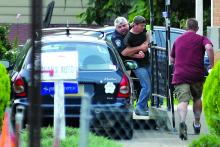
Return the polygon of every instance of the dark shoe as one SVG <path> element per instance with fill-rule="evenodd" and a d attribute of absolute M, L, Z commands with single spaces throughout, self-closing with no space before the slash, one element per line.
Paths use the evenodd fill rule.
<path fill-rule="evenodd" d="M 149 116 L 149 111 L 147 110 L 135 109 L 135 114 L 141 116 Z"/>
<path fill-rule="evenodd" d="M 193 125 L 194 131 L 196 135 L 200 134 L 201 125 L 200 123 L 199 127 L 195 126 L 193 121 Z"/>
<path fill-rule="evenodd" d="M 185 123 L 186 122 L 183 122 L 179 124 L 179 136 L 181 140 L 187 140 L 187 127 Z"/>

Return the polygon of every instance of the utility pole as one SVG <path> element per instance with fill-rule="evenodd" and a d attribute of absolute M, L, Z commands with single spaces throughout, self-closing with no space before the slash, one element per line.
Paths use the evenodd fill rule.
<path fill-rule="evenodd" d="M 27 84 L 29 85 L 29 89 L 28 94 L 30 99 L 29 116 L 30 131 L 29 142 L 29 146 L 32 147 L 40 147 L 40 143 L 41 123 L 41 107 L 40 109 L 41 101 L 40 87 L 41 83 L 41 53 L 41 38 L 42 32 L 41 34 L 42 22 L 42 0 L 32 0 L 31 3 L 32 9 L 31 7 L 31 11 L 32 17 L 31 15 L 32 27 L 32 45 L 31 64 L 33 68 L 32 67 L 31 74 L 31 82 Z"/>

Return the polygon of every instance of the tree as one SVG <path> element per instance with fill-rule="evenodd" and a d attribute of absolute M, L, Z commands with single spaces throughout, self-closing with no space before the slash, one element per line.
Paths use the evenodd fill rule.
<path fill-rule="evenodd" d="M 1 26 L 0 27 L 0 60 L 7 60 L 11 62 L 9 63 L 13 64 L 15 61 L 17 52 L 18 42 L 17 37 L 12 44 L 9 41 L 8 37 L 9 29 L 7 25 L 3 25 Z"/>
<path fill-rule="evenodd" d="M 143 16 L 149 20 L 150 16 L 150 10 L 148 0 L 89 0 L 89 6 L 86 11 L 82 13 L 78 16 L 81 18 L 82 22 L 86 22 L 87 24 L 91 24 L 95 21 L 98 25 L 111 24 L 112 24 L 113 20 L 118 16 L 123 16 L 128 17 L 129 21 L 131 22 L 135 15 L 141 15 Z M 171 3 L 171 18 L 171 26 L 174 27 L 180 28 L 184 28 L 186 19 L 188 18 L 195 17 L 195 1 L 187 0 L 172 0 Z M 153 1 L 155 16 L 154 20 L 156 25 L 163 25 L 164 23 L 164 19 L 162 16 L 162 12 L 165 11 L 165 0 L 153 0 Z M 204 2 L 204 31 L 206 31 L 206 26 L 211 24 L 210 23 L 210 8 L 211 2 L 209 1 L 203 0 Z"/>
<path fill-rule="evenodd" d="M 112 20 L 113 19 L 118 16 L 125 15 L 126 17 L 126 14 L 131 7 L 131 0 L 89 0 L 88 4 L 89 6 L 86 11 L 80 14 L 80 17 L 83 23 L 84 20 L 87 24 L 91 24 L 94 22 L 95 22 L 99 25 L 109 24 Z"/>

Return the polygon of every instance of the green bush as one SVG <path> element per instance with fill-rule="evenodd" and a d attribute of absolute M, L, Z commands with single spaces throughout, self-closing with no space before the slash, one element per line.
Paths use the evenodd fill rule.
<path fill-rule="evenodd" d="M 9 29 L 7 25 L 3 25 L 1 26 L 0 27 L 0 60 L 7 60 L 11 62 L 9 63 L 13 64 L 15 61 L 17 53 L 18 42 L 18 38 L 17 37 L 15 38 L 13 43 L 11 44 L 8 39 L 8 37 Z"/>
<path fill-rule="evenodd" d="M 207 135 L 203 135 L 201 136 L 197 139 L 192 142 L 189 146 L 192 147 L 219 147 L 220 145 L 220 138 L 217 136 L 213 134 L 209 134 Z"/>
<path fill-rule="evenodd" d="M 2 126 L 2 122 L 4 115 L 5 108 L 9 105 L 10 101 L 10 81 L 9 76 L 5 67 L 3 64 L 0 64 L 0 127 Z"/>
<path fill-rule="evenodd" d="M 80 138 L 79 137 L 79 129 L 67 127 L 66 130 L 66 139 L 62 141 L 60 147 L 78 147 Z M 100 136 L 95 136 L 94 134 L 90 133 L 89 136 L 89 142 L 88 146 L 91 147 L 122 147 L 122 145 L 114 142 L 114 141 L 108 139 Z M 47 127 L 49 128 L 42 128 L 41 131 L 41 146 L 44 147 L 49 147 L 53 146 L 53 128 L 51 127 Z M 22 147 L 27 147 L 28 145 L 28 133 L 26 129 L 22 134 Z"/>
<path fill-rule="evenodd" d="M 218 135 L 219 137 L 220 135 L 220 91 L 219 93 L 220 85 L 220 62 L 218 62 L 214 67 L 209 75 L 206 80 L 204 85 L 203 94 L 203 105 L 205 116 L 206 121 L 209 127 L 210 131 L 212 131 Z"/>

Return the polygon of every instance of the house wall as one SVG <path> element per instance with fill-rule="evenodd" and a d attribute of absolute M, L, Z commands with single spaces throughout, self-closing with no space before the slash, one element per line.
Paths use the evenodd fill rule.
<path fill-rule="evenodd" d="M 220 28 L 220 0 L 213 0 L 213 26 L 219 26 Z"/>
<path fill-rule="evenodd" d="M 13 23 L 22 23 L 26 24 L 31 22 L 30 18 L 31 14 L 31 0 L 0 0 L 0 23 L 12 24 Z M 55 5 L 51 22 L 51 24 L 64 24 L 68 21 L 68 22 L 73 24 L 77 24 L 81 21 L 80 20 L 77 16 L 78 15 L 86 10 L 88 0 L 66 0 L 67 1 L 66 8 L 65 7 L 65 0 L 54 0 L 55 1 Z M 47 5 L 53 0 L 44 0 L 43 1 L 43 15 L 45 15 Z M 16 18 L 17 14 L 21 14 L 20 20 L 16 20 Z"/>

